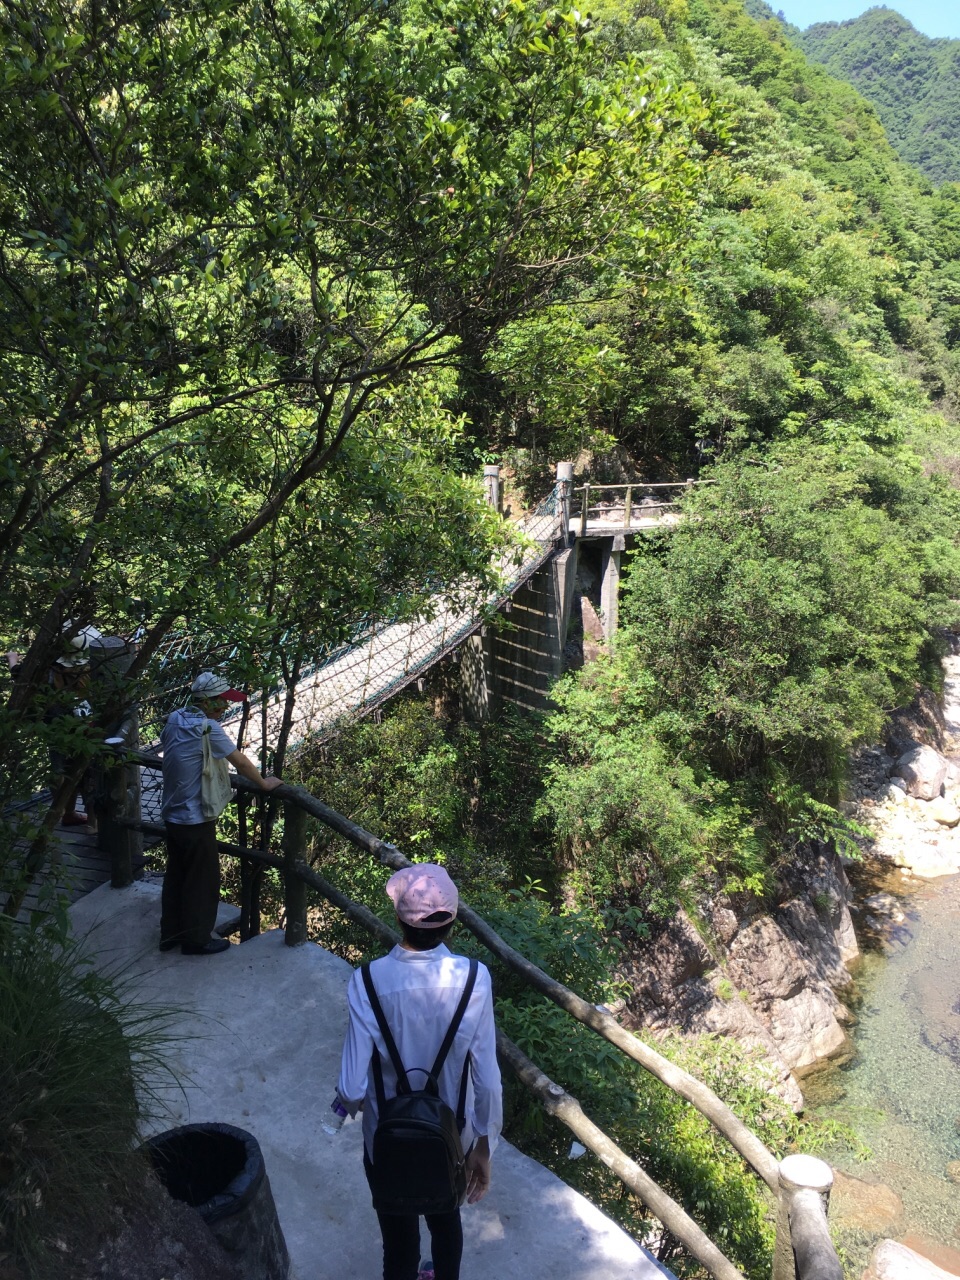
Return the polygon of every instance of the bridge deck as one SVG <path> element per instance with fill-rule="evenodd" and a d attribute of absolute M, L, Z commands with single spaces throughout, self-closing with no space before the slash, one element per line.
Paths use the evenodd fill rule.
<path fill-rule="evenodd" d="M 571 522 L 580 539 L 595 539 L 611 537 L 619 534 L 630 535 L 665 527 L 671 527 L 678 523 L 680 516 L 678 512 L 670 510 L 655 516 L 634 514 L 628 522 L 624 520 L 623 511 L 611 513 L 609 517 L 590 518 L 585 524 L 578 524 L 575 519 Z"/>
<path fill-rule="evenodd" d="M 82 826 L 69 827 L 59 826 L 55 831 L 50 854 L 43 875 L 33 881 L 16 918 L 25 924 L 35 912 L 46 913 L 69 906 L 112 878 L 109 856 L 97 848 L 97 836 Z M 49 801 L 48 793 L 39 793 L 26 808 L 44 809 Z M 7 899 L 7 893 L 0 890 L 0 909 Z M 25 854 L 27 850 L 26 840 L 16 846 Z M 16 875 L 16 868 L 9 869 Z"/>

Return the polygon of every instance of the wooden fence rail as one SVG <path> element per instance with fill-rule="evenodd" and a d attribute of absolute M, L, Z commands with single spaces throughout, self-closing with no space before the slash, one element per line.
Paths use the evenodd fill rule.
<path fill-rule="evenodd" d="M 833 1175 L 827 1165 L 810 1157 L 789 1157 L 782 1164 L 712 1090 L 622 1027 L 613 1016 L 597 1008 L 544 972 L 507 943 L 461 899 L 457 917 L 488 950 L 535 989 L 620 1050 L 700 1111 L 743 1157 L 777 1197 L 780 1208 L 773 1280 L 842 1280 L 842 1273 L 826 1227 L 826 1204 Z M 305 862 L 307 817 L 313 817 L 394 871 L 413 864 L 395 846 L 383 841 L 301 788 L 286 784 L 269 793 L 268 804 L 281 803 L 285 814 L 281 858 L 263 850 L 219 842 L 222 852 L 280 872 L 284 883 L 286 944 L 298 945 L 307 939 L 307 887 L 311 888 L 387 945 L 393 946 L 400 937 L 365 906 L 351 900 Z M 511 1041 L 498 1031 L 498 1051 L 526 1087 L 624 1182 L 703 1267 L 718 1280 L 743 1280 L 742 1276 L 683 1209 L 583 1113 L 579 1103 L 549 1078 Z M 132 829 L 161 835 L 162 827 L 132 819 L 125 813 L 116 816 L 115 830 Z M 158 758 L 147 753 L 127 751 L 125 762 L 156 770 L 162 766 Z M 230 782 L 241 797 L 265 795 L 256 785 L 233 775 Z M 117 855 L 125 863 L 126 845 L 118 839 Z M 792 1159 L 795 1163 L 785 1180 L 784 1171 Z"/>

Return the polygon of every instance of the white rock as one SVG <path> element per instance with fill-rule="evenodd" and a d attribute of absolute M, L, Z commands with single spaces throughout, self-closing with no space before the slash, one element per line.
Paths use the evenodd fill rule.
<path fill-rule="evenodd" d="M 878 803 L 892 806 L 905 803 L 907 799 L 905 785 L 902 779 L 894 779 L 878 793 Z"/>
<path fill-rule="evenodd" d="M 915 839 L 911 844 L 898 848 L 895 853 L 894 860 L 898 866 L 907 870 L 913 875 L 922 879 L 931 879 L 960 873 L 960 851 L 954 846 L 935 846 Z"/>
<path fill-rule="evenodd" d="M 960 808 L 946 799 L 939 797 L 929 802 L 929 814 L 937 824 L 950 828 L 956 827 L 960 822 Z"/>
<path fill-rule="evenodd" d="M 925 745 L 914 748 L 902 755 L 897 762 L 897 774 L 904 779 L 909 794 L 917 799 L 931 800 L 939 796 L 946 777 L 947 762 L 934 748 Z"/>
<path fill-rule="evenodd" d="M 888 1239 L 883 1239 L 875 1247 L 867 1274 L 877 1280 L 956 1280 L 955 1276 L 939 1267 L 931 1261 L 902 1244 Z"/>

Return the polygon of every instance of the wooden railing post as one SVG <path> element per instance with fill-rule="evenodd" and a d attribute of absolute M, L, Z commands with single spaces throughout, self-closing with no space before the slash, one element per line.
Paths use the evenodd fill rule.
<path fill-rule="evenodd" d="M 484 465 L 484 486 L 486 502 L 497 511 L 501 510 L 500 478 L 500 467 L 496 465 Z"/>
<path fill-rule="evenodd" d="M 818 1158 L 796 1153 L 785 1158 L 779 1165 L 779 1198 L 772 1280 L 843 1280 L 843 1271 L 830 1237 L 827 1221 L 827 1207 L 834 1176 L 830 1166 Z"/>
<path fill-rule="evenodd" d="M 134 882 L 134 862 L 142 856 L 142 834 L 134 824 L 141 820 L 139 764 L 115 760 L 103 763 L 103 805 L 97 808 L 99 828 L 97 841 L 99 849 L 108 854 L 111 865 L 111 888 L 125 888 Z M 114 736 L 106 740 L 107 745 L 121 751 L 125 749 L 138 750 L 138 728 L 136 712 L 130 712 Z"/>
<path fill-rule="evenodd" d="M 307 886 L 296 870 L 297 862 L 305 860 L 307 815 L 303 808 L 291 801 L 283 801 L 284 827 L 282 846 L 284 863 L 285 941 L 286 946 L 299 946 L 307 940 Z"/>

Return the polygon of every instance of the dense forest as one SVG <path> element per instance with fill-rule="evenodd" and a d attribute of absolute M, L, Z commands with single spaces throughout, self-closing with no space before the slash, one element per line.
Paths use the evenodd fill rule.
<path fill-rule="evenodd" d="M 850 747 L 879 734 L 885 715 L 935 675 L 939 628 L 960 619 L 960 185 L 938 187 L 899 157 L 866 98 L 805 56 L 775 17 L 750 17 L 739 0 L 603 0 L 590 17 L 521 1 L 391 0 L 379 5 L 147 0 L 135 9 L 109 1 L 89 7 L 0 5 L 5 70 L 0 94 L 0 633 L 25 658 L 0 710 L 0 795 L 15 806 L 49 781 L 48 750 L 68 759 L 39 820 L 30 809 L 0 832 L 7 885 L 19 876 L 18 840 L 29 840 L 36 864 L 78 778 L 123 702 L 157 692 L 157 653 L 180 630 L 231 653 L 231 677 L 267 687 L 370 616 L 411 617 L 438 596 L 488 591 L 493 557 L 513 536 L 481 501 L 482 462 L 502 460 L 531 500 L 558 459 L 575 458 L 579 477 L 603 476 L 613 462 L 648 480 L 713 479 L 685 502 L 685 521 L 631 556 L 617 644 L 559 682 L 549 714 L 464 726 L 441 693 L 401 700 L 379 722 L 348 726 L 333 747 L 303 747 L 285 772 L 408 852 L 445 860 L 466 891 L 515 943 L 596 1002 L 615 993 L 617 956 L 706 892 L 774 897 L 779 871 L 805 841 L 850 839 L 837 810 Z M 630 1080 L 501 973 L 498 1012 L 506 1028 L 689 1207 L 751 1277 L 769 1272 L 770 1226 L 756 1186 L 698 1122 L 641 1080 Z M 47 672 L 76 627 L 88 623 L 140 641 L 123 689 L 85 720 L 69 715 Z M 799 1128 L 734 1049 L 711 1042 L 670 1049 L 724 1092 L 779 1152 L 798 1140 Z M 314 857 L 347 891 L 383 911 L 382 876 L 318 831 Z M 640 1234 L 644 1213 L 595 1165 L 562 1170 Z M 0 1223 L 39 1258 L 57 1221 L 25 1234 L 29 1194 L 0 1184 Z M 513 1134 L 560 1167 L 561 1142 L 514 1099 Z M 317 939 L 354 959 L 366 944 L 341 923 L 322 918 Z"/>
<path fill-rule="evenodd" d="M 875 107 L 889 139 L 903 159 L 917 166 L 933 183 L 960 182 L 960 39 L 930 39 L 919 32 L 904 18 L 891 8 L 875 7 L 854 20 L 841 23 L 818 23 L 801 32 L 791 29 L 791 36 L 811 61 L 853 84 Z"/>

